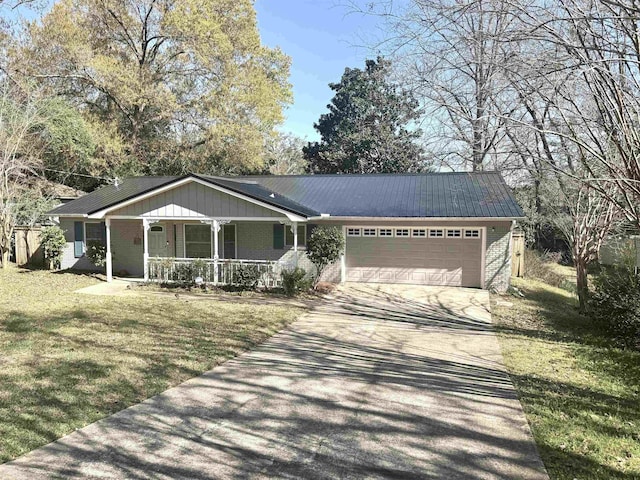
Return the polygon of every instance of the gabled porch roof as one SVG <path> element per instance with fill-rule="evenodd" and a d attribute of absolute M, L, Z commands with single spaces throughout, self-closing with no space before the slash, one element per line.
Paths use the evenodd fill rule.
<path fill-rule="evenodd" d="M 105 186 L 87 195 L 67 204 L 60 206 L 48 213 L 53 216 L 81 216 L 93 218 L 102 218 L 110 212 L 124 207 L 130 204 L 192 182 L 196 182 L 214 189 L 270 209 L 287 216 L 292 220 L 301 220 L 313 217 L 320 217 L 321 213 L 300 204 L 253 181 L 247 180 L 239 180 L 209 176 L 191 174 L 180 177 L 133 177 L 125 179 L 121 184 Z"/>

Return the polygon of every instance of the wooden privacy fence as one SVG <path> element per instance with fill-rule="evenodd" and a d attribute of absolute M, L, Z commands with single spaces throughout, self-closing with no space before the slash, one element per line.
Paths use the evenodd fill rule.
<path fill-rule="evenodd" d="M 21 265 L 44 266 L 44 257 L 40 239 L 41 227 L 25 227 L 19 226 L 14 229 L 15 247 L 15 261 L 17 265 Z"/>
<path fill-rule="evenodd" d="M 511 275 L 516 277 L 520 277 L 524 276 L 524 254 L 525 244 L 524 233 L 520 232 L 513 232 L 511 242 L 512 240 L 511 250 L 512 254 L 511 265 Z"/>

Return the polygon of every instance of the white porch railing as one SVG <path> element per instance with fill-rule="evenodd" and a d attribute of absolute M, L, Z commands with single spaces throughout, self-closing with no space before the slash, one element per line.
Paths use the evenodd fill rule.
<path fill-rule="evenodd" d="M 277 261 L 233 259 L 198 259 L 184 258 L 150 257 L 148 261 L 148 269 L 149 281 L 165 283 L 193 283 L 199 276 L 203 282 L 218 285 L 239 285 L 242 281 L 242 277 L 254 275 L 259 276 L 258 287 L 272 288 L 281 286 L 281 273 L 287 266 Z"/>

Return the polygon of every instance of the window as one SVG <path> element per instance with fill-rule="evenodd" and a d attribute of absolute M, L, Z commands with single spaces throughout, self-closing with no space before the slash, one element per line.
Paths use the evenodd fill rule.
<path fill-rule="evenodd" d="M 377 235 L 377 233 L 376 228 L 363 228 L 362 231 L 362 236 L 367 237 L 376 237 Z"/>
<path fill-rule="evenodd" d="M 212 256 L 211 249 L 211 227 L 207 225 L 188 224 L 184 226 L 185 240 L 185 258 L 209 258 Z"/>
<path fill-rule="evenodd" d="M 472 239 L 475 238 L 480 238 L 480 230 L 478 229 L 465 229 L 464 232 L 464 238 Z"/>
<path fill-rule="evenodd" d="M 151 232 L 162 232 L 164 231 L 164 227 L 162 226 L 152 226 L 150 229 Z"/>
<path fill-rule="evenodd" d="M 426 229 L 412 229 L 412 237 L 415 237 L 422 238 L 426 237 Z"/>
<path fill-rule="evenodd" d="M 361 229 L 359 228 L 347 228 L 347 236 L 360 236 L 361 234 Z"/>
<path fill-rule="evenodd" d="M 393 236 L 393 230 L 390 228 L 380 228 L 379 231 L 378 235 L 381 237 L 389 237 Z"/>
<path fill-rule="evenodd" d="M 297 225 L 298 245 L 300 247 L 306 247 L 306 225 Z M 287 225 L 285 225 L 285 246 L 293 246 L 294 240 L 294 236 L 291 228 Z"/>
<path fill-rule="evenodd" d="M 104 244 L 104 240 L 105 236 L 104 232 L 105 228 L 102 223 L 85 223 L 86 240 L 87 244 L 91 243 L 100 244 Z"/>
<path fill-rule="evenodd" d="M 399 228 L 395 229 L 395 236 L 398 237 L 409 237 L 409 232 L 411 231 L 407 228 Z"/>
<path fill-rule="evenodd" d="M 429 229 L 429 238 L 443 238 L 444 236 L 444 230 L 442 229 Z"/>
<path fill-rule="evenodd" d="M 459 229 L 447 229 L 447 238 L 461 238 L 462 236 L 462 231 Z"/>

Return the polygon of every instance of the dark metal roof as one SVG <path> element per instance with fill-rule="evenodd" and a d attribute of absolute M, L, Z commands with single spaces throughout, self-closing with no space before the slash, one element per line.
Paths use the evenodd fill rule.
<path fill-rule="evenodd" d="M 457 217 L 484 217 L 517 218 L 525 215 L 498 171 L 473 173 L 382 174 L 358 175 L 255 176 L 242 178 L 253 180 L 303 205 L 312 206 L 315 210 L 335 216 L 358 217 L 432 217 L 436 218 Z"/>
<path fill-rule="evenodd" d="M 360 217 L 444 218 L 448 217 L 465 218 L 483 217 L 498 218 L 516 218 L 524 216 L 511 191 L 498 172 L 470 173 L 384 174 L 360 175 L 321 175 L 218 177 L 199 175 L 193 177 L 291 212 L 308 217 L 326 214 L 333 216 Z M 85 196 L 61 206 L 50 212 L 51 215 L 81 215 L 90 214 L 187 177 L 132 177 L 126 179 L 117 187 L 110 185 L 97 190 Z"/>

